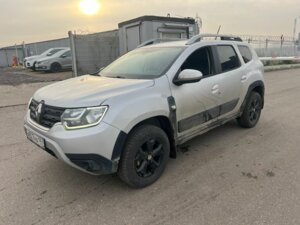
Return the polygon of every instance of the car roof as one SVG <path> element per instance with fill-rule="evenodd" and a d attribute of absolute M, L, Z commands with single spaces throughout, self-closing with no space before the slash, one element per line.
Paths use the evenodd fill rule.
<path fill-rule="evenodd" d="M 197 35 L 191 38 L 192 39 L 172 40 L 167 40 L 161 39 L 151 40 L 147 42 L 145 42 L 145 44 L 142 48 L 146 48 L 165 47 L 183 47 L 188 48 L 195 45 L 199 46 L 212 45 L 227 44 L 236 45 L 234 44 L 249 46 L 248 42 L 244 42 L 238 37 L 227 35 L 202 34 L 204 35 Z M 217 37 L 222 38 L 232 38 L 231 40 L 227 39 L 225 40 L 221 40 L 217 39 Z M 154 42 L 157 41 L 161 41 L 157 43 Z"/>
<path fill-rule="evenodd" d="M 165 47 L 186 47 L 186 48 L 190 47 L 195 46 L 195 44 L 207 45 L 211 44 L 215 45 L 222 44 L 233 44 L 244 45 L 248 45 L 248 44 L 244 42 L 229 41 L 221 40 L 223 41 L 218 40 L 202 41 L 191 45 L 187 45 L 187 40 L 182 40 L 184 41 L 172 41 L 168 42 L 158 43 L 152 45 L 148 45 L 141 48 L 148 48 Z"/>

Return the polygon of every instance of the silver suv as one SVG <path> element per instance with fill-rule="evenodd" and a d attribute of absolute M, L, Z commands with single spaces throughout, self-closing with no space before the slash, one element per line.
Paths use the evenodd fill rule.
<path fill-rule="evenodd" d="M 197 136 L 236 118 L 241 127 L 252 128 L 257 124 L 264 104 L 264 89 L 263 66 L 253 49 L 246 43 L 242 42 L 240 38 L 228 36 L 218 36 L 220 40 L 210 40 L 205 38 L 217 35 L 198 35 L 187 41 L 171 42 L 146 46 L 136 49 L 121 57 L 101 71 L 98 75 L 87 75 L 59 82 L 42 88 L 36 92 L 30 101 L 24 125 L 27 136 L 30 140 L 55 157 L 76 168 L 91 174 L 105 174 L 118 173 L 119 177 L 129 185 L 138 188 L 144 187 L 153 183 L 160 177 L 166 166 L 168 159 L 176 157 L 176 147 Z"/>

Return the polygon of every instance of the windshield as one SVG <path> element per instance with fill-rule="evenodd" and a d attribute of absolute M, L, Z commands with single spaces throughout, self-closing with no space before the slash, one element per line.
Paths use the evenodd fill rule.
<path fill-rule="evenodd" d="M 162 47 L 160 48 L 143 48 L 132 51 L 121 57 L 108 66 L 100 72 L 100 76 L 132 79 L 151 79 L 156 78 L 166 73 L 173 63 L 184 49 L 184 47 Z"/>

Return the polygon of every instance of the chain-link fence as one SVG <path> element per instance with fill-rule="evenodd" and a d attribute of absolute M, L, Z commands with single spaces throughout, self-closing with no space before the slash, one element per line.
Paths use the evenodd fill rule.
<path fill-rule="evenodd" d="M 75 76 L 79 76 L 79 75 L 95 73 L 101 68 L 106 66 L 113 61 L 119 56 L 119 42 L 118 33 L 117 29 L 112 31 L 102 32 L 100 33 L 80 35 L 69 32 L 69 35 L 73 57 L 73 71 Z"/>
<path fill-rule="evenodd" d="M 239 35 L 243 40 L 251 44 L 256 51 L 259 57 L 273 57 L 294 56 L 299 56 L 300 54 L 300 50 L 297 41 L 295 41 L 292 37 L 278 36 L 263 36 L 243 35 Z"/>

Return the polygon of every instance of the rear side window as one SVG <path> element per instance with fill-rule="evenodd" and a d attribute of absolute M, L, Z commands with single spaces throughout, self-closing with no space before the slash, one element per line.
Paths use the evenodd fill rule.
<path fill-rule="evenodd" d="M 47 56 L 51 56 L 58 52 L 62 50 L 63 49 L 54 49 L 50 51 L 47 55 Z"/>
<path fill-rule="evenodd" d="M 250 50 L 247 46 L 238 46 L 238 48 L 240 52 L 245 63 L 247 63 L 251 61 L 252 59 L 252 54 Z"/>
<path fill-rule="evenodd" d="M 217 46 L 217 50 L 219 57 L 222 72 L 225 72 L 236 69 L 236 68 L 240 67 L 240 62 L 238 57 L 233 47 L 229 45 L 220 45 L 222 46 Z"/>
<path fill-rule="evenodd" d="M 71 57 L 71 53 L 72 52 L 68 51 L 63 54 L 61 55 L 64 55 L 66 57 Z"/>

